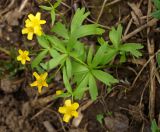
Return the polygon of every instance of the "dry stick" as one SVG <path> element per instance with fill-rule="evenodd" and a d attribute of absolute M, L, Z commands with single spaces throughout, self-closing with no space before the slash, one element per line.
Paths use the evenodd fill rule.
<path fill-rule="evenodd" d="M 58 131 L 54 128 L 53 127 L 49 121 L 44 121 L 43 124 L 47 130 L 49 132 L 56 132 Z"/>
<path fill-rule="evenodd" d="M 103 4 L 98 17 L 96 21 L 96 23 L 98 23 L 100 18 L 102 15 L 105 5 L 107 1 L 108 0 L 104 0 Z"/>
<path fill-rule="evenodd" d="M 156 24 L 158 20 L 157 19 L 153 19 L 151 20 L 147 23 L 136 29 L 132 32 L 123 37 L 122 40 L 123 42 L 135 35 L 144 29 L 148 27 L 150 27 Z"/>
<path fill-rule="evenodd" d="M 155 63 L 154 59 L 155 58 L 151 59 L 150 64 L 150 91 L 149 95 L 150 93 L 149 98 L 149 113 L 150 121 L 152 121 L 154 119 L 155 115 L 155 96 L 156 98 L 155 94 L 156 90 L 156 86 L 154 72 L 156 68 L 155 67 Z M 148 36 L 147 38 L 147 46 L 149 54 L 149 58 L 151 58 L 153 56 L 155 47 L 154 42 L 154 40 L 152 39 L 150 40 Z M 148 0 L 148 10 L 147 15 L 148 17 L 151 12 L 151 0 Z M 147 35 L 149 34 L 150 30 L 150 28 L 147 28 Z M 147 21 L 148 23 L 148 19 L 147 17 Z"/>
<path fill-rule="evenodd" d="M 149 112 L 150 120 L 152 121 L 154 119 L 155 113 L 155 96 L 156 88 L 155 77 L 154 72 L 156 68 L 155 67 L 155 63 L 154 59 L 155 58 L 151 59 L 150 64 L 150 89 L 149 104 Z M 154 53 L 154 40 L 152 39 L 150 44 L 150 42 L 149 38 L 147 38 L 148 50 L 148 51 L 150 55 L 149 57 L 153 57 L 152 56 Z"/>

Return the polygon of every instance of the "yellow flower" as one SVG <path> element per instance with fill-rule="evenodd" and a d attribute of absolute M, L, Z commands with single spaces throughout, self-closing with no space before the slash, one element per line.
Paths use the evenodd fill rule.
<path fill-rule="evenodd" d="M 57 96 L 63 93 L 63 91 L 61 90 L 57 90 L 56 93 Z"/>
<path fill-rule="evenodd" d="M 23 52 L 20 48 L 18 51 L 19 53 L 19 57 L 18 55 L 17 59 L 19 62 L 20 60 L 23 65 L 27 62 L 25 61 L 30 61 L 30 59 L 28 55 L 29 55 L 29 52 L 25 50 Z"/>
<path fill-rule="evenodd" d="M 33 39 L 33 35 L 35 34 L 39 36 L 43 35 L 42 34 L 42 30 L 41 25 L 46 23 L 46 21 L 44 20 L 39 19 L 41 18 L 41 13 L 40 12 L 36 12 L 38 13 L 34 16 L 33 14 L 29 14 L 28 17 L 28 18 L 25 22 L 25 28 L 22 29 L 22 34 L 28 34 L 27 38 L 28 40 L 32 40 Z"/>
<path fill-rule="evenodd" d="M 63 119 L 63 121 L 68 122 L 69 122 L 69 120 L 73 117 L 78 117 L 78 112 L 76 110 L 78 109 L 79 105 L 79 104 L 75 102 L 76 103 L 71 103 L 71 100 L 67 100 L 66 99 L 65 104 L 63 107 L 59 107 L 58 111 L 63 114 L 64 114 Z"/>
<path fill-rule="evenodd" d="M 46 72 L 40 75 L 39 76 L 37 72 L 35 72 L 34 71 L 33 76 L 35 76 L 36 80 L 37 81 L 35 81 L 31 84 L 30 85 L 31 87 L 36 86 L 38 87 L 38 92 L 41 93 L 42 89 L 43 86 L 48 87 L 48 84 L 46 83 L 46 79 L 48 75 L 48 73 Z"/>

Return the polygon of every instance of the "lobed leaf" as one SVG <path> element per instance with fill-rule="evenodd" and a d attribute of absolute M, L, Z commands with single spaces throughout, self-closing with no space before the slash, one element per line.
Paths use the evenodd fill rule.
<path fill-rule="evenodd" d="M 63 23 L 57 22 L 54 26 L 51 31 L 54 32 L 61 37 L 66 38 L 64 39 L 69 39 L 69 35 L 67 30 L 65 26 L 66 25 L 61 24 Z"/>
<path fill-rule="evenodd" d="M 46 37 L 47 36 L 42 35 L 41 36 L 37 36 L 38 43 L 44 48 L 49 49 L 50 48 L 49 43 Z"/>
<path fill-rule="evenodd" d="M 34 68 L 38 66 L 42 60 L 46 55 L 48 51 L 49 50 L 44 50 L 40 52 L 32 62 L 31 65 L 32 68 Z"/>

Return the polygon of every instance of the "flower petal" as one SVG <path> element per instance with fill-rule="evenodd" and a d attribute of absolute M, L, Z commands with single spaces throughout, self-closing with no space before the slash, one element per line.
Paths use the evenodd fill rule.
<path fill-rule="evenodd" d="M 27 57 L 29 54 L 29 52 L 25 50 L 24 53 Z"/>
<path fill-rule="evenodd" d="M 41 77 L 44 81 L 48 75 L 48 73 L 46 72 L 42 74 Z"/>
<path fill-rule="evenodd" d="M 22 59 L 21 62 L 23 65 L 27 62 L 26 61 L 25 59 Z"/>
<path fill-rule="evenodd" d="M 22 30 L 22 34 L 26 34 L 30 32 L 29 31 L 28 28 L 23 28 Z"/>
<path fill-rule="evenodd" d="M 45 82 L 47 81 L 43 82 L 43 86 L 46 87 L 48 87 L 48 84 Z"/>
<path fill-rule="evenodd" d="M 20 55 L 24 53 L 23 52 L 20 48 L 18 51 Z"/>
<path fill-rule="evenodd" d="M 59 107 L 58 112 L 62 114 L 65 114 L 67 111 L 66 107 Z"/>
<path fill-rule="evenodd" d="M 44 20 L 40 20 L 40 24 L 45 24 L 47 22 Z"/>
<path fill-rule="evenodd" d="M 35 73 L 34 71 L 33 76 L 36 76 L 34 77 L 38 80 L 40 77 L 36 71 Z"/>
<path fill-rule="evenodd" d="M 63 121 L 68 122 L 69 122 L 69 121 L 71 117 L 71 115 L 65 114 L 63 117 Z"/>
<path fill-rule="evenodd" d="M 75 110 L 79 107 L 79 104 L 77 103 L 73 103 L 72 105 L 72 109 Z"/>
<path fill-rule="evenodd" d="M 65 103 L 66 106 L 71 106 L 71 100 L 66 100 Z"/>
<path fill-rule="evenodd" d="M 59 95 L 63 93 L 63 91 L 61 90 L 57 90 L 56 93 L 56 95 Z"/>
<path fill-rule="evenodd" d="M 35 19 L 35 16 L 33 14 L 29 14 L 28 17 L 31 21 Z"/>
<path fill-rule="evenodd" d="M 72 111 L 71 114 L 72 116 L 77 117 L 78 117 L 78 112 L 76 111 Z"/>
<path fill-rule="evenodd" d="M 19 55 L 17 58 L 18 61 L 21 61 L 22 59 L 23 58 Z"/>
<path fill-rule="evenodd" d="M 36 16 L 36 19 L 40 20 L 41 16 L 41 13 L 39 12 L 37 12 L 35 18 Z"/>
<path fill-rule="evenodd" d="M 28 40 L 32 40 L 33 38 L 33 33 L 31 32 L 29 32 L 27 38 Z"/>
<path fill-rule="evenodd" d="M 30 58 L 28 57 L 25 59 L 28 61 L 30 61 Z"/>
<path fill-rule="evenodd" d="M 39 85 L 38 88 L 38 92 L 41 93 L 42 91 L 42 86 Z"/>
<path fill-rule="evenodd" d="M 39 82 L 35 81 L 29 85 L 32 86 L 30 87 L 36 86 L 39 84 L 37 83 Z"/>

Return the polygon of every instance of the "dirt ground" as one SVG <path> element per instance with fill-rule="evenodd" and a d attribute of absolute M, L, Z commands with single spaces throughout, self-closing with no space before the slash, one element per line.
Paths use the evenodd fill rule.
<path fill-rule="evenodd" d="M 61 74 L 49 85 L 50 89 L 39 96 L 36 90 L 29 87 L 29 83 L 32 82 L 32 71 L 29 69 L 26 70 L 15 61 L 17 49 L 22 48 L 33 50 L 39 50 L 35 40 L 31 41 L 27 41 L 26 36 L 21 35 L 21 30 L 28 13 L 40 11 L 43 13 L 43 19 L 50 21 L 50 15 L 38 7 L 47 3 L 42 0 L 1 0 L 0 3 L 0 132 L 66 132 L 64 131 L 74 132 L 151 132 L 151 123 L 150 119 L 151 109 L 155 106 L 153 115 L 160 125 L 160 118 L 159 114 L 160 106 L 159 102 L 160 98 L 159 70 L 155 58 L 151 57 L 151 56 L 155 55 L 159 48 L 159 35 L 160 37 L 158 26 L 160 22 L 151 23 L 151 26 L 146 26 L 138 32 L 133 31 L 142 27 L 153 18 L 147 16 L 150 8 L 153 10 L 154 8 L 153 4 L 150 5 L 150 0 L 99 0 L 63 0 L 63 2 L 58 9 L 57 14 L 57 21 L 66 20 L 64 21 L 69 24 L 75 10 L 79 7 L 85 7 L 91 14 L 86 21 L 86 23 L 95 23 L 99 17 L 99 23 L 106 31 L 103 37 L 108 41 L 108 32 L 111 27 L 122 23 L 124 30 L 124 41 L 130 42 L 141 43 L 145 46 L 143 50 L 142 49 L 143 57 L 138 59 L 129 58 L 126 63 L 117 65 L 115 61 L 116 67 L 110 68 L 110 70 L 115 77 L 121 82 L 113 86 L 111 92 L 107 93 L 107 87 L 100 83 L 98 84 L 99 90 L 99 96 L 97 101 L 94 102 L 90 101 L 88 94 L 80 103 L 83 108 L 84 108 L 82 112 L 83 117 L 79 125 L 75 128 L 74 121 L 67 124 L 62 122 L 61 115 L 57 111 L 59 105 L 63 103 L 63 99 L 59 99 L 53 100 L 52 97 L 57 89 L 64 87 L 62 81 Z M 96 38 L 91 37 L 83 39 L 89 43 L 96 44 Z M 102 124 L 97 121 L 96 115 L 103 114 L 104 118 Z M 150 106 L 150 101 L 155 96 L 154 104 Z M 44 26 L 45 32 L 49 32 L 49 26 Z M 104 3 L 105 5 L 101 15 L 99 15 Z M 151 90 L 155 88 L 156 90 L 156 94 Z M 155 71 L 151 70 L 155 67 Z M 131 36 L 130 33 L 134 33 Z"/>

